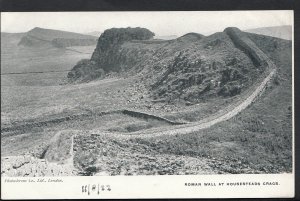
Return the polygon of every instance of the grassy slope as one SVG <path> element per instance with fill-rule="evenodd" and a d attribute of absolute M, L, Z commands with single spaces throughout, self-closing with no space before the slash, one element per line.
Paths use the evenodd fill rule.
<path fill-rule="evenodd" d="M 216 125 L 211 128 L 185 135 L 171 136 L 164 136 L 147 139 L 134 138 L 127 142 L 115 140 L 122 149 L 122 153 L 128 151 L 133 154 L 145 154 L 155 158 L 157 164 L 147 169 L 144 164 L 152 164 L 150 159 L 133 158 L 130 163 L 131 166 L 138 167 L 135 171 L 138 174 L 150 174 L 143 172 L 146 170 L 153 174 L 159 170 L 161 165 L 171 165 L 170 161 L 162 161 L 158 158 L 162 156 L 171 158 L 175 156 L 180 161 L 179 157 L 192 157 L 185 159 L 185 162 L 191 160 L 191 158 L 204 160 L 211 168 L 207 173 L 211 171 L 221 173 L 267 173 L 292 172 L 292 124 L 291 109 L 292 101 L 291 74 L 291 43 L 287 41 L 263 37 L 254 35 L 250 35 L 251 39 L 256 40 L 257 45 L 274 61 L 278 68 L 278 76 L 269 86 L 261 97 L 256 102 L 234 118 Z M 94 168 L 93 172 L 102 171 L 101 168 L 106 168 L 107 164 L 101 166 L 97 166 L 97 158 L 100 153 L 97 146 L 89 149 L 93 151 L 88 154 L 83 150 L 76 151 L 75 162 L 80 168 L 84 168 L 86 172 L 90 172 L 88 161 L 91 158 L 95 157 L 95 161 L 90 163 L 90 167 Z M 114 160 L 121 162 L 124 157 L 121 153 L 116 153 L 112 151 L 107 154 L 112 154 L 110 163 Z M 184 170 L 185 174 L 197 174 L 197 172 L 189 171 L 196 165 L 194 164 Z M 181 174 L 181 170 L 174 169 L 174 171 L 166 171 L 162 174 Z M 101 147 L 106 147 L 107 143 L 103 139 L 99 139 L 96 143 L 102 143 Z M 116 167 L 107 167 L 112 174 L 121 174 L 115 173 Z M 129 165 L 120 163 L 117 169 L 121 170 Z M 83 147 L 87 146 L 84 141 L 80 141 L 77 146 Z M 131 147 L 141 147 L 141 151 L 135 150 Z M 124 174 L 130 174 L 131 170 L 127 170 Z M 106 164 L 109 159 L 103 159 Z M 81 164 L 77 163 L 80 158 Z M 138 163 L 143 160 L 143 164 Z"/>
<path fill-rule="evenodd" d="M 14 44 L 10 44 L 1 46 L 2 51 L 1 52 L 1 73 L 25 72 L 48 71 L 70 70 L 76 62 L 82 58 L 88 58 L 91 56 L 88 54 L 81 54 L 77 52 L 70 51 L 62 49 L 52 48 L 45 49 L 41 48 L 29 48 L 19 47 Z M 89 48 L 92 49 L 93 47 Z"/>
<path fill-rule="evenodd" d="M 263 96 L 256 101 L 253 105 L 237 116 L 229 121 L 223 122 L 209 129 L 181 136 L 171 137 L 160 137 L 159 139 L 139 140 L 136 142 L 146 144 L 152 149 L 161 150 L 161 153 L 168 153 L 182 155 L 187 155 L 197 157 L 201 156 L 218 158 L 223 164 L 230 163 L 232 167 L 227 170 L 230 173 L 242 173 L 235 167 L 240 167 L 245 163 L 255 170 L 260 170 L 264 172 L 291 172 L 292 168 L 292 122 L 291 111 L 292 99 L 291 76 L 291 43 L 283 41 L 281 45 L 271 49 L 267 46 L 263 46 L 262 40 L 266 40 L 266 38 L 258 38 L 258 36 L 252 35 L 253 39 L 256 39 L 257 45 L 274 61 L 278 68 L 279 84 L 273 83 L 266 91 Z"/>
<path fill-rule="evenodd" d="M 74 138 L 75 143 L 74 144 L 74 166 L 79 169 L 79 174 L 82 175 L 153 175 L 180 174 L 212 174 L 218 172 L 213 172 L 208 164 L 213 163 L 213 161 L 209 159 L 201 159 L 185 156 L 179 156 L 171 154 L 161 154 L 159 150 L 149 150 L 152 148 L 144 144 L 138 144 L 133 141 L 122 141 L 110 139 L 97 135 L 88 136 L 84 135 L 79 135 Z"/>
<path fill-rule="evenodd" d="M 44 107 L 55 109 L 51 105 L 45 106 L 51 102 L 56 91 L 60 97 L 62 87 L 58 86 L 65 79 L 67 72 L 58 72 L 56 73 L 30 74 L 6 75 L 1 75 L 1 123 L 5 122 L 7 115 L 13 118 L 9 113 L 14 113 L 22 118 L 27 115 L 32 115 L 33 116 L 40 111 L 46 112 L 50 110 Z M 81 54 L 81 53 L 54 48 L 45 49 L 33 48 L 26 48 L 18 47 L 17 44 L 22 35 L 1 34 L 2 39 L 1 48 L 1 73 L 20 72 L 35 72 L 62 71 L 71 69 L 77 62 L 79 60 L 83 58 L 89 58 L 92 54 Z M 88 52 L 95 47 L 86 47 L 82 50 Z"/>
<path fill-rule="evenodd" d="M 91 55 L 91 51 L 96 47 L 90 46 L 82 48 L 78 50 L 90 54 L 83 54 L 76 52 L 62 49 L 54 48 L 28 48 L 20 47 L 17 45 L 23 35 L 24 34 L 9 34 L 1 33 L 1 73 L 12 73 L 19 72 L 17 73 L 36 72 L 59 71 L 70 70 L 77 62 L 79 60 L 83 58 L 89 58 Z M 1 75 L 1 86 L 41 86 L 58 85 L 66 76 L 67 72 L 63 73 L 36 74 L 16 75 Z M 78 47 L 74 47 L 75 50 Z"/>
<path fill-rule="evenodd" d="M 292 40 L 292 26 L 290 25 L 286 25 L 282 26 L 266 27 L 265 27 L 253 29 L 246 30 L 246 32 L 248 32 L 252 33 L 265 35 L 269 36 L 276 37 L 289 40 Z"/>
<path fill-rule="evenodd" d="M 66 76 L 66 72 L 59 72 L 57 73 L 29 74 L 11 75 L 1 75 L 1 126 L 5 125 L 13 121 L 31 119 L 37 116 L 41 116 L 53 112 L 58 113 L 69 107 L 62 104 L 59 106 L 50 102 L 54 99 L 53 93 L 57 92 L 57 96 L 60 97 L 62 87 L 59 85 Z M 79 49 L 91 54 L 82 54 L 76 52 L 53 48 L 48 49 L 28 48 L 18 47 L 18 43 L 24 34 L 11 34 L 1 33 L 1 73 L 18 72 L 31 72 L 40 71 L 44 72 L 56 70 L 58 71 L 71 69 L 75 65 L 77 61 L 83 58 L 90 58 L 94 46 L 81 48 Z M 29 151 L 27 147 L 32 147 L 40 152 L 44 148 L 45 142 L 48 142 L 57 130 L 45 132 L 43 128 L 34 128 L 29 132 L 9 138 L 1 137 L 2 149 L 2 153 L 9 155 L 15 154 L 20 152 Z"/>

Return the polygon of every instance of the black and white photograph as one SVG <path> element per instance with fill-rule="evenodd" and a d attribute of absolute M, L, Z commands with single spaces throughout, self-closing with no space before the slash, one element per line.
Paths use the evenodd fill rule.
<path fill-rule="evenodd" d="M 293 124 L 294 109 L 293 90 L 293 11 L 244 11 L 112 12 L 1 12 L 1 178 L 9 180 L 15 178 L 46 178 L 91 177 L 95 178 L 110 177 L 134 178 L 139 176 L 216 175 L 260 175 L 279 174 L 290 175 L 294 173 L 293 146 L 294 129 Z M 90 186 L 81 189 L 90 194 Z M 185 182 L 185 186 L 202 184 Z M 99 191 L 99 185 L 94 185 L 92 190 Z M 105 185 L 106 190 L 113 190 L 113 186 Z M 279 185 L 271 180 L 269 185 Z"/>

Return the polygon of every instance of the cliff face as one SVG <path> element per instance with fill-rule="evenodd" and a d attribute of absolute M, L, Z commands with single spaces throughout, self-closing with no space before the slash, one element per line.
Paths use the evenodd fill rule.
<path fill-rule="evenodd" d="M 154 68 L 157 70 L 164 67 L 168 61 L 174 57 L 174 50 L 178 51 L 185 48 L 203 36 L 200 34 L 188 34 L 175 40 L 158 40 L 152 39 L 155 33 L 143 28 L 122 28 L 118 29 L 114 28 L 105 31 L 100 37 L 96 48 L 89 62 L 88 61 L 80 62 L 76 65 L 68 75 L 69 81 L 88 81 L 94 78 L 94 69 L 102 69 L 105 73 L 112 72 L 131 74 L 135 74 L 141 71 L 147 71 L 147 68 L 151 66 L 155 63 L 158 65 Z"/>
<path fill-rule="evenodd" d="M 122 28 L 118 29 L 114 28 L 105 31 L 100 37 L 96 48 L 92 56 L 91 61 L 93 61 L 99 66 L 106 71 L 115 71 L 117 72 L 121 70 L 120 66 L 122 62 L 122 59 L 118 59 L 118 57 L 123 57 L 119 53 L 120 48 L 122 44 L 128 41 L 137 40 L 147 40 L 153 38 L 154 34 L 148 30 L 143 28 Z"/>
<path fill-rule="evenodd" d="M 123 46 L 126 42 L 135 41 L 147 40 L 153 38 L 154 34 L 150 31 L 144 28 L 113 28 L 107 30 L 102 33 L 100 37 L 96 48 L 90 60 L 81 61 L 77 63 L 77 64 L 68 75 L 68 78 L 72 81 L 79 80 L 86 81 L 91 80 L 96 78 L 95 73 L 101 77 L 103 73 L 114 72 L 128 71 L 129 68 L 137 64 L 139 60 L 138 55 L 133 55 L 137 48 L 123 48 Z"/>
<path fill-rule="evenodd" d="M 205 37 L 200 34 L 190 33 L 173 40 L 149 40 L 153 35 L 150 31 L 143 29 L 111 29 L 104 32 L 99 39 L 97 47 L 90 60 L 79 62 L 68 75 L 70 81 L 87 81 L 104 76 L 109 72 L 118 72 L 119 74 L 134 75 L 138 75 L 143 83 L 147 86 L 153 98 L 159 101 L 166 101 L 171 102 L 175 100 L 181 100 L 193 102 L 205 101 L 211 98 L 220 96 L 225 97 L 238 95 L 253 84 L 266 70 L 268 59 L 250 38 L 248 33 L 243 32 L 236 28 L 228 28 L 221 32 Z"/>

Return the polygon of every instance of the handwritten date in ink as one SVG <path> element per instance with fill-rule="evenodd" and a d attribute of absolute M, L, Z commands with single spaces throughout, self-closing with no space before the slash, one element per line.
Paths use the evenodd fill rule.
<path fill-rule="evenodd" d="M 83 185 L 81 186 L 82 190 L 81 188 L 83 194 L 91 195 L 92 194 L 98 194 L 98 196 L 101 192 L 106 191 L 110 191 L 112 190 L 110 186 L 110 185 L 94 184 L 86 184 L 88 185 Z"/>

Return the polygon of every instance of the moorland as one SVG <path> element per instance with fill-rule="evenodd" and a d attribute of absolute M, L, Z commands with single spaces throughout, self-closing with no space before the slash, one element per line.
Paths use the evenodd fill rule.
<path fill-rule="evenodd" d="M 292 172 L 292 42 L 288 40 L 241 31 L 236 28 L 228 28 L 223 31 L 207 36 L 196 33 L 189 33 L 174 39 L 153 39 L 154 33 L 146 29 L 140 28 L 109 29 L 102 33 L 96 43 L 91 44 L 92 38 L 38 28 L 25 33 L 1 33 L 1 161 L 5 168 L 1 170 L 3 176 L 76 175 L 146 175 L 270 173 Z M 57 41 L 57 35 L 66 37 Z"/>

